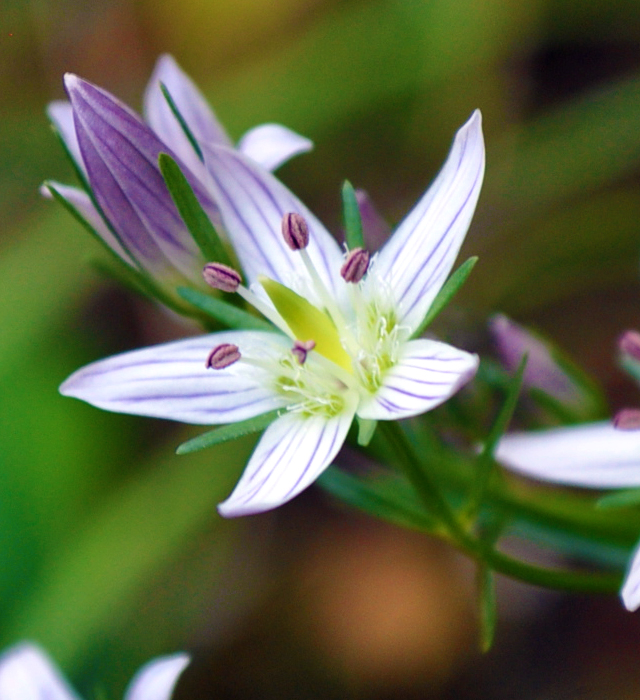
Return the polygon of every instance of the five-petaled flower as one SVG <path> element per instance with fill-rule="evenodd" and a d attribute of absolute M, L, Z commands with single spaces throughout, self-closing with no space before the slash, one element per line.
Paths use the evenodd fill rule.
<path fill-rule="evenodd" d="M 145 121 L 108 92 L 71 74 L 65 75 L 65 85 L 70 101 L 59 101 L 49 104 L 48 113 L 86 185 L 86 190 L 53 182 L 44 183 L 43 194 L 55 190 L 120 258 L 134 269 L 144 271 L 160 282 L 173 283 L 187 280 L 200 283 L 200 271 L 205 261 L 180 216 L 169 194 L 158 166 L 158 155 L 165 152 L 178 161 L 201 204 L 214 223 L 221 224 L 219 213 L 207 188 L 207 175 L 198 152 L 204 142 L 231 148 L 232 142 L 199 91 L 169 55 L 159 58 L 144 95 Z M 238 150 L 268 169 L 274 169 L 296 154 L 310 150 L 312 142 L 278 124 L 265 124 L 248 131 L 238 143 Z M 187 132 L 176 116 L 174 106 L 188 127 Z M 165 96 L 162 85 L 170 97 L 173 107 Z"/>
<path fill-rule="evenodd" d="M 475 374 L 478 357 L 432 339 L 414 338 L 453 265 L 473 215 L 484 174 L 484 150 L 480 114 L 477 110 L 457 134 L 447 161 L 430 188 L 370 263 L 364 251 L 351 251 L 347 256 L 315 217 L 271 174 L 235 150 L 203 143 L 204 162 L 212 179 L 208 186 L 248 283 L 246 288 L 238 271 L 216 264 L 206 265 L 204 278 L 218 288 L 241 294 L 273 323 L 273 331 L 234 330 L 183 340 L 109 358 L 80 369 L 63 384 L 60 391 L 108 410 L 159 417 L 200 424 L 236 423 L 278 409 L 279 415 L 264 432 L 234 492 L 218 509 L 225 517 L 260 512 L 287 502 L 314 481 L 336 456 L 355 417 L 361 422 L 400 419 L 420 414 L 441 404 Z"/>
<path fill-rule="evenodd" d="M 5 651 L 0 657 L 0 700 L 78 700 L 78 696 L 61 675 L 49 658 L 38 646 L 28 643 L 21 643 Z M 169 700 L 178 678 L 189 662 L 189 658 L 186 654 L 180 653 L 174 655 L 158 658 L 145 665 L 132 680 L 125 694 L 125 700 Z"/>
<path fill-rule="evenodd" d="M 622 409 L 612 421 L 604 421 L 530 432 L 516 432 L 505 435 L 499 442 L 495 455 L 497 460 L 513 471 L 535 479 L 573 486 L 598 489 L 640 488 L 640 426 L 638 409 Z M 640 608 L 640 544 L 631 559 L 620 595 L 626 608 L 632 611 Z M 621 337 L 620 346 L 623 362 L 640 362 L 640 333 L 629 331 Z"/>

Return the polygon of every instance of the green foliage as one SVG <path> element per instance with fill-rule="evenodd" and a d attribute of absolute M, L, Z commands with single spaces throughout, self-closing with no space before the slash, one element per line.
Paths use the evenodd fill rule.
<path fill-rule="evenodd" d="M 238 329 L 270 331 L 274 330 L 273 326 L 263 319 L 247 312 L 240 308 L 211 295 L 188 287 L 178 287 L 176 291 L 180 297 L 193 306 L 217 321 L 225 327 L 231 329 Z"/>
<path fill-rule="evenodd" d="M 253 418 L 224 426 L 197 436 L 182 444 L 177 448 L 176 453 L 182 455 L 208 448 L 247 435 L 262 431 L 270 425 L 278 416 L 278 411 L 273 411 Z"/>
<path fill-rule="evenodd" d="M 449 278 L 440 290 L 437 295 L 420 325 L 413 334 L 416 337 L 420 336 L 444 308 L 450 303 L 457 292 L 464 284 L 470 274 L 478 259 L 477 257 L 473 257 L 464 262 Z"/>
<path fill-rule="evenodd" d="M 231 260 L 215 228 L 202 208 L 186 178 L 175 161 L 167 154 L 161 153 L 158 158 L 159 166 L 170 194 L 189 231 L 197 244 L 206 260 L 231 265 Z"/>
<path fill-rule="evenodd" d="M 342 191 L 343 218 L 345 230 L 345 237 L 348 249 L 353 250 L 357 248 L 364 248 L 365 244 L 363 235 L 362 222 L 359 208 L 354 188 L 349 181 L 345 180 L 343 184 Z"/>

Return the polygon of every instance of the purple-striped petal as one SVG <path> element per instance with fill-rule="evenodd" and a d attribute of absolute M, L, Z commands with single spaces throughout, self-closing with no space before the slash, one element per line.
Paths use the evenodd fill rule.
<path fill-rule="evenodd" d="M 304 490 L 329 466 L 344 442 L 355 412 L 355 397 L 347 395 L 345 400 L 349 403 L 342 412 L 331 419 L 321 416 L 307 416 L 295 411 L 284 414 L 268 427 L 256 448 L 239 482 L 228 499 L 218 506 L 219 513 L 227 518 L 267 511 L 287 502 Z"/>
<path fill-rule="evenodd" d="M 630 611 L 636 611 L 640 606 L 640 546 L 638 546 L 635 551 L 630 562 L 620 594 L 626 609 Z"/>
<path fill-rule="evenodd" d="M 125 694 L 125 700 L 170 700 L 175 686 L 181 674 L 189 663 L 190 657 L 182 652 L 174 655 L 154 659 L 141 668 L 131 682 Z"/>
<path fill-rule="evenodd" d="M 47 115 L 53 124 L 63 140 L 70 154 L 80 169 L 86 173 L 84 162 L 81 155 L 80 148 L 76 134 L 72 107 L 70 102 L 63 100 L 50 102 L 47 108 Z"/>
<path fill-rule="evenodd" d="M 310 241 L 307 250 L 323 282 L 336 294 L 338 289 L 344 286 L 339 274 L 342 258 L 339 246 L 313 214 L 283 185 L 275 177 L 245 156 L 230 149 L 203 144 L 206 165 L 211 176 L 210 188 L 214 200 L 220 211 L 225 229 L 250 283 L 255 282 L 260 274 L 286 284 L 300 275 L 306 276 L 301 258 L 289 248 L 282 237 L 281 222 L 285 213 L 295 212 L 303 216 L 309 225 Z"/>
<path fill-rule="evenodd" d="M 260 357 L 266 357 L 270 351 L 281 353 L 289 344 L 289 340 L 268 332 L 237 331 L 219 333 L 182 340 L 121 354 L 86 366 L 69 377 L 60 388 L 61 394 L 81 399 L 97 407 L 116 412 L 156 417 L 196 424 L 222 424 L 244 420 L 281 407 L 287 403 L 275 391 L 269 376 L 261 370 L 238 363 L 221 370 L 207 369 L 205 365 L 210 351 L 219 344 L 230 343 L 238 345 L 241 349 L 250 348 Z"/>
<path fill-rule="evenodd" d="M 466 124 L 458 131 L 446 163 L 433 183 L 379 253 L 376 262 L 377 276 L 391 284 L 399 310 L 401 322 L 413 330 L 420 324 L 451 270 L 472 218 L 483 179 L 485 158 L 480 112 L 476 110 Z"/>
<path fill-rule="evenodd" d="M 72 75 L 66 75 L 65 84 L 73 107 L 77 137 L 92 189 L 101 208 L 137 260 L 152 273 L 162 275 L 174 267 L 187 278 L 199 280 L 202 262 L 199 250 L 191 237 L 171 200 L 157 163 L 159 153 L 170 151 L 141 120 L 137 115 L 107 92 Z M 191 178 L 197 194 L 201 189 L 197 182 Z"/>
<path fill-rule="evenodd" d="M 640 431 L 627 431 L 616 429 L 611 422 L 600 422 L 534 432 L 506 434 L 500 441 L 495 454 L 496 459 L 511 470 L 536 479 L 569 485 L 593 488 L 619 488 L 640 486 Z"/>
<path fill-rule="evenodd" d="M 365 419 L 382 420 L 395 420 L 420 414 L 436 407 L 449 398 L 474 376 L 478 366 L 478 357 L 441 342 L 423 339 L 406 342 L 396 364 L 385 374 L 382 387 L 370 398 L 362 401 L 358 409 L 358 416 Z"/>
<path fill-rule="evenodd" d="M 238 143 L 237 147 L 240 151 L 266 169 L 272 171 L 296 155 L 310 151 L 313 147 L 313 142 L 291 130 L 279 124 L 265 124 L 256 127 L 245 133 Z"/>
<path fill-rule="evenodd" d="M 28 643 L 21 643 L 7 650 L 0 657 L 0 700 L 78 700 L 78 697 L 69 686 L 48 657 L 39 647 Z"/>
<path fill-rule="evenodd" d="M 198 172 L 201 164 L 197 155 L 170 107 L 160 87 L 161 83 L 165 85 L 171 97 L 194 137 L 199 142 L 209 142 L 231 147 L 232 143 L 207 102 L 200 91 L 178 65 L 171 55 L 164 54 L 158 60 L 144 94 L 144 113 L 147 121 L 153 130 L 162 141 L 170 145 L 174 152 L 194 172 Z"/>
<path fill-rule="evenodd" d="M 85 220 L 108 246 L 125 262 L 132 267 L 137 268 L 136 264 L 124 249 L 95 207 L 85 191 L 75 187 L 68 186 L 55 182 L 50 182 L 42 186 L 41 193 L 48 198 L 52 196 L 49 188 L 55 189 Z"/>

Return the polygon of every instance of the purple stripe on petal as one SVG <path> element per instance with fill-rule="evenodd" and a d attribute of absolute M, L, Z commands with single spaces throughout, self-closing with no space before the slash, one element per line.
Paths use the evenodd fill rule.
<path fill-rule="evenodd" d="M 358 409 L 358 415 L 363 418 L 379 420 L 391 420 L 413 416 L 431 410 L 449 398 L 456 392 L 474 375 L 478 365 L 478 357 L 437 341 L 421 339 L 411 341 L 406 344 L 397 364 L 387 372 L 383 379 L 383 384 L 377 392 L 368 399 L 362 401 Z"/>
<path fill-rule="evenodd" d="M 240 481 L 229 498 L 218 507 L 222 515 L 231 517 L 264 511 L 278 506 L 294 497 L 311 484 L 333 460 L 343 443 L 354 415 L 355 397 L 346 396 L 347 405 L 343 413 L 330 419 L 319 416 L 306 416 L 293 412 L 286 413 L 276 420 L 264 433 Z"/>
<path fill-rule="evenodd" d="M 448 159 L 436 179 L 379 253 L 376 262 L 377 275 L 389 283 L 394 290 L 403 323 L 413 329 L 421 322 L 450 271 L 466 234 L 478 198 L 484 170 L 484 150 L 479 111 L 457 133 Z"/>
<path fill-rule="evenodd" d="M 333 291 L 344 286 L 339 276 L 342 257 L 339 246 L 322 225 L 291 192 L 272 175 L 241 154 L 221 147 L 205 146 L 203 150 L 207 167 L 212 179 L 212 192 L 222 216 L 225 227 L 250 282 L 254 282 L 261 273 L 286 284 L 291 275 L 305 274 L 302 260 L 286 246 L 281 233 L 281 223 L 283 215 L 290 212 L 298 213 L 308 222 L 310 233 L 310 243 L 307 250 L 323 281 Z"/>
<path fill-rule="evenodd" d="M 172 202 L 157 164 L 159 152 L 171 152 L 134 113 L 108 93 L 73 76 L 67 76 L 66 83 L 73 107 L 78 139 L 92 188 L 101 207 L 129 248 L 141 257 L 143 264 L 154 269 L 173 266 L 189 278 L 199 278 L 201 256 Z M 187 176 L 196 193 L 205 205 L 211 206 L 210 201 L 195 178 L 186 171 Z"/>

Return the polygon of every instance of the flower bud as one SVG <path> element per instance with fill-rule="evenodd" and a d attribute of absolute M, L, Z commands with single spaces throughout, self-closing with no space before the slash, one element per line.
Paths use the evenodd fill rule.
<path fill-rule="evenodd" d="M 234 269 L 223 264 L 212 262 L 206 264 L 203 270 L 203 276 L 206 283 L 213 288 L 227 292 L 235 292 L 242 281 L 240 274 Z"/>
<path fill-rule="evenodd" d="M 305 220 L 301 215 L 294 212 L 291 212 L 284 215 L 282 222 L 282 233 L 286 243 L 294 251 L 306 248 L 309 242 L 309 231 L 308 226 Z"/>
<path fill-rule="evenodd" d="M 640 409 L 628 408 L 619 411 L 613 419 L 614 427 L 620 430 L 640 430 Z"/>
<path fill-rule="evenodd" d="M 634 330 L 628 330 L 623 334 L 619 340 L 619 347 L 622 353 L 626 355 L 631 359 L 640 362 L 640 333 Z"/>
<path fill-rule="evenodd" d="M 215 347 L 210 353 L 206 361 L 205 365 L 207 368 L 219 370 L 225 368 L 238 361 L 241 357 L 238 346 L 231 344 L 222 344 Z"/>

